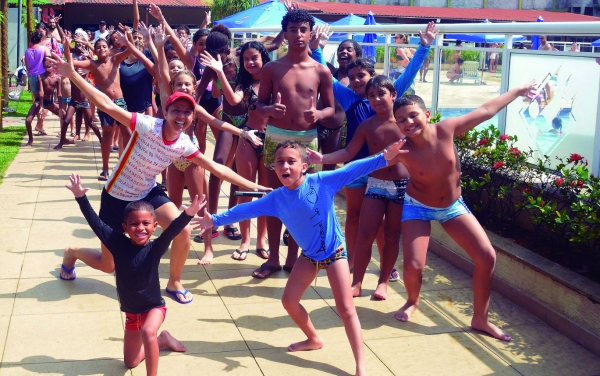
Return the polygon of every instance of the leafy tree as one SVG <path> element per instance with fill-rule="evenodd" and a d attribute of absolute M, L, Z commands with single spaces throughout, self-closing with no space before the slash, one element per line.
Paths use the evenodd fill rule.
<path fill-rule="evenodd" d="M 245 10 L 251 8 L 251 0 L 213 0 L 211 5 L 212 19 L 217 21 L 228 16 Z M 259 4 L 258 0 L 255 0 L 255 4 Z"/>

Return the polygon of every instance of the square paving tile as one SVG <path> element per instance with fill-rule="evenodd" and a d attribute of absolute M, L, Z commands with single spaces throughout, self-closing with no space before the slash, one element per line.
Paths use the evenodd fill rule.
<path fill-rule="evenodd" d="M 48 362 L 22 363 L 2 363 L 2 368 L 0 368 L 0 376 L 14 376 L 38 374 L 62 376 L 67 375 L 84 375 L 88 376 L 97 375 L 103 375 L 120 376 L 131 375 L 131 371 L 126 367 L 122 359 L 97 359 L 82 361 L 65 361 L 48 357 L 41 356 L 37 356 L 35 360 L 45 360 Z"/>

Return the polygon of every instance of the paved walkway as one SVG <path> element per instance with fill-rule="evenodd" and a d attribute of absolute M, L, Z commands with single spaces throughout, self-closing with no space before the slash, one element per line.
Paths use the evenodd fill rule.
<path fill-rule="evenodd" d="M 67 245 L 98 247 L 98 242 L 86 224 L 71 194 L 64 186 L 71 171 L 80 173 L 94 207 L 98 208 L 101 185 L 96 180 L 100 158 L 97 141 L 82 143 L 57 151 L 51 150 L 57 141 L 58 123 L 54 117 L 46 121 L 50 136 L 36 137 L 34 147 L 21 149 L 0 188 L 0 211 L 3 217 L 0 232 L 0 331 L 1 375 L 55 374 L 60 375 L 142 375 L 146 371 L 143 364 L 130 371 L 122 363 L 123 317 L 118 306 L 114 277 L 77 263 L 77 280 L 70 282 L 58 279 L 63 249 Z M 160 373 L 164 375 L 221 374 L 260 375 L 347 375 L 354 371 L 353 358 L 324 273 L 320 273 L 315 285 L 306 291 L 303 301 L 326 345 L 321 351 L 289 353 L 285 347 L 293 341 L 303 340 L 302 334 L 287 315 L 279 300 L 286 282 L 286 273 L 280 272 L 273 278 L 262 281 L 250 278 L 251 271 L 263 261 L 251 253 L 245 262 L 236 262 L 229 257 L 236 244 L 221 235 L 216 240 L 216 260 L 205 268 L 196 264 L 202 253 L 202 246 L 193 242 L 183 276 L 183 283 L 196 297 L 191 305 L 179 305 L 165 295 L 169 313 L 163 325 L 189 348 L 185 354 L 161 352 Z M 514 336 L 512 342 L 504 343 L 470 331 L 468 325 L 472 311 L 470 278 L 433 254 L 429 254 L 422 295 L 424 301 L 410 323 L 399 323 L 392 315 L 406 299 L 402 282 L 392 283 L 389 300 L 381 302 L 371 301 L 369 296 L 355 299 L 362 325 L 368 369 L 371 375 L 491 375 L 600 375 L 600 359 L 497 294 L 493 296 L 491 319 Z M 364 293 L 372 293 L 376 284 L 377 261 L 373 260 L 366 276 Z M 168 274 L 168 256 L 161 263 L 161 285 L 165 286 Z M 226 197 L 222 192 L 220 208 L 225 209 Z"/>

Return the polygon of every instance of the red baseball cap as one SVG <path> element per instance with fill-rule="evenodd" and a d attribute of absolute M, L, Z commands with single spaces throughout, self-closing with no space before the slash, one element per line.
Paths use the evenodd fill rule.
<path fill-rule="evenodd" d="M 196 102 L 193 97 L 186 93 L 182 92 L 174 92 L 168 99 L 165 105 L 165 109 L 168 110 L 168 107 L 174 102 L 180 99 L 183 99 L 188 101 L 191 105 L 193 109 L 195 109 L 196 103 Z"/>

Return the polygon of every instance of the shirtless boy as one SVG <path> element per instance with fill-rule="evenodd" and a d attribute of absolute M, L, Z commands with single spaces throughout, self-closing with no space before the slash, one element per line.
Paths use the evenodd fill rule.
<path fill-rule="evenodd" d="M 395 160 L 405 165 L 410 175 L 405 197 L 402 218 L 404 265 L 403 277 L 409 300 L 395 313 L 395 319 L 406 322 L 418 306 L 420 301 L 420 292 L 431 228 L 430 221 L 437 220 L 448 234 L 469 254 L 475 264 L 473 276 L 474 303 L 473 316 L 471 323 L 473 329 L 485 332 L 500 340 L 510 341 L 511 337 L 493 324 L 488 321 L 491 287 L 496 257 L 495 251 L 482 227 L 462 201 L 460 180 L 461 170 L 460 162 L 453 142 L 453 138 L 471 129 L 492 117 L 518 97 L 527 95 L 534 86 L 534 82 L 515 89 L 489 101 L 469 114 L 456 118 L 449 118 L 435 124 L 429 124 L 430 114 L 421 98 L 413 95 L 400 98 L 394 104 L 394 114 L 398 127 L 406 136 L 406 143 L 403 147 L 409 152 L 398 156 Z"/>
<path fill-rule="evenodd" d="M 401 222 L 396 220 L 402 216 L 402 207 L 409 174 L 405 167 L 399 163 L 374 171 L 369 176 L 366 190 L 362 204 L 356 245 L 352 286 L 353 297 L 361 296 L 361 288 L 363 279 L 370 260 L 372 246 L 382 222 L 384 223 L 384 241 L 380 256 L 380 274 L 377 287 L 373 295 L 376 300 L 386 300 L 388 281 L 398 256 L 401 230 Z M 366 91 L 370 106 L 374 109 L 375 115 L 362 122 L 357 129 L 354 136 L 345 148 L 333 153 L 323 155 L 321 159 L 319 153 L 309 152 L 309 162 L 314 163 L 335 164 L 352 160 L 360 151 L 365 142 L 371 155 L 379 154 L 390 143 L 404 138 L 394 119 L 393 104 L 397 94 L 393 82 L 387 76 L 376 76 L 367 83 Z"/>
<path fill-rule="evenodd" d="M 37 116 L 39 112 L 46 109 L 59 116 L 59 107 L 53 100 L 53 94 L 56 89 L 57 91 L 57 96 L 61 97 L 60 86 L 61 77 L 48 71 L 51 62 L 45 57 L 43 62 L 46 72 L 37 77 L 40 89 L 38 97 L 35 100 L 30 109 L 26 118 L 26 127 L 28 134 L 28 142 L 25 146 L 31 146 L 33 142 L 32 124 L 33 118 Z M 46 132 L 42 130 L 36 135 L 46 135 Z"/>
<path fill-rule="evenodd" d="M 331 73 L 326 67 L 314 61 L 309 54 L 309 43 L 315 19 L 305 10 L 293 9 L 284 16 L 282 22 L 282 29 L 289 46 L 288 52 L 284 57 L 266 64 L 262 70 L 257 109 L 260 115 L 269 119 L 266 131 L 264 151 L 264 165 L 272 168 L 274 161 L 274 152 L 278 143 L 288 139 L 295 141 L 306 147 L 316 150 L 318 146 L 317 121 L 334 116 L 334 104 Z M 271 217 L 266 219 L 270 253 L 268 261 L 260 266 L 252 275 L 257 278 L 265 278 L 282 269 L 279 262 L 279 246 L 281 231 L 281 220 Z M 284 269 L 290 271 L 297 257 L 298 245 L 290 238 L 287 257 Z M 271 169 L 267 176 L 268 186 L 274 188 L 283 186 Z M 316 110 L 315 105 L 319 95 L 323 106 L 323 110 Z"/>
<path fill-rule="evenodd" d="M 130 51 L 126 49 L 111 56 L 107 41 L 103 39 L 98 39 L 94 45 L 95 53 L 98 57 L 98 60 L 74 60 L 73 64 L 76 69 L 90 70 L 94 77 L 96 84 L 98 90 L 104 93 L 116 104 L 126 110 L 126 106 L 120 86 L 120 78 L 119 69 L 120 63 L 126 59 Z M 101 153 L 102 159 L 102 171 L 97 180 L 107 181 L 109 175 L 108 166 L 111 150 L 111 142 L 113 138 L 114 127 L 117 123 L 111 116 L 99 110 L 98 113 L 102 129 Z M 131 133 L 126 125 L 119 124 L 122 135 L 126 138 L 124 144 L 126 144 Z"/>

